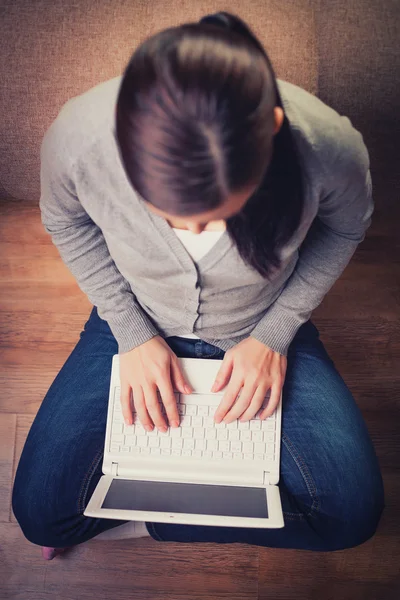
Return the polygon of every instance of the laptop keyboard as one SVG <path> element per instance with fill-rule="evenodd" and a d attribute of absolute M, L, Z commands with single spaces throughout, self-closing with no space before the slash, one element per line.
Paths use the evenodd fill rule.
<path fill-rule="evenodd" d="M 229 424 L 214 422 L 214 415 L 222 397 L 214 394 L 195 394 L 187 395 L 175 393 L 180 421 L 178 429 L 169 427 L 165 433 L 161 432 L 154 426 L 153 431 L 147 432 L 138 420 L 136 412 L 133 412 L 133 425 L 126 425 L 123 418 L 120 401 L 120 387 L 115 392 L 109 451 L 113 454 L 180 457 L 188 457 L 212 459 L 259 460 L 273 462 L 275 458 L 276 446 L 276 410 L 268 419 L 260 420 L 259 415 L 268 403 L 267 398 L 254 418 L 242 423 L 236 420 Z M 162 414 L 168 426 L 168 421 L 164 405 L 160 402 Z"/>

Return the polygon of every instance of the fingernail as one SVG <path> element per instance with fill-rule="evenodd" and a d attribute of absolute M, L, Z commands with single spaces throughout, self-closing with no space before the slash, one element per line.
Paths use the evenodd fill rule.
<path fill-rule="evenodd" d="M 129 419 L 125 419 L 125 422 L 127 426 L 132 425 L 132 421 Z"/>
<path fill-rule="evenodd" d="M 179 426 L 179 423 L 176 421 L 172 421 L 171 426 L 175 428 Z"/>
<path fill-rule="evenodd" d="M 192 391 L 192 389 L 188 386 L 186 384 L 184 388 L 186 393 L 191 393 Z"/>
<path fill-rule="evenodd" d="M 150 432 L 151 430 L 152 432 L 152 427 L 149 425 L 147 425 L 146 424 L 145 429 Z"/>

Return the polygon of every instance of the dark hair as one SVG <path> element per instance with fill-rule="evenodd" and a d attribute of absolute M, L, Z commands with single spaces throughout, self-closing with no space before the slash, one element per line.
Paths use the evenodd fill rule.
<path fill-rule="evenodd" d="M 189 23 L 166 29 L 145 40 L 134 52 L 123 75 L 116 106 L 116 136 L 122 163 L 131 184 L 140 197 L 166 213 L 180 216 L 197 214 L 212 210 L 224 203 L 230 194 L 240 192 L 254 185 L 259 186 L 239 212 L 226 220 L 227 230 L 243 260 L 267 278 L 281 263 L 278 251 L 293 235 L 301 220 L 304 194 L 299 153 L 286 114 L 279 132 L 274 135 L 274 106 L 283 107 L 274 72 L 265 50 L 248 27 L 239 17 L 227 12 L 220 12 L 203 18 L 197 23 Z"/>

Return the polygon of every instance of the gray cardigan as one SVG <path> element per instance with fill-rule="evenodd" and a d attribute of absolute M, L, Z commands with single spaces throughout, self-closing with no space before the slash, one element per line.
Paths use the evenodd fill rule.
<path fill-rule="evenodd" d="M 118 343 L 120 353 L 128 351 L 158 335 L 165 337 L 191 332 L 226 351 L 250 335 L 284 356 L 298 328 L 308 319 L 346 267 L 370 224 L 374 207 L 369 157 L 362 135 L 352 125 L 348 117 L 341 116 L 315 96 L 294 84 L 277 79 L 283 105 L 304 162 L 308 181 L 305 192 L 305 211 L 300 226 L 281 253 L 283 261 L 270 282 L 244 263 L 226 230 L 212 249 L 195 264 L 167 221 L 151 212 L 131 186 L 120 161 L 115 135 L 115 106 L 122 75 L 96 86 L 66 102 L 46 132 L 41 147 L 41 189 L 40 206 L 43 224 L 80 287 L 108 323 Z"/>

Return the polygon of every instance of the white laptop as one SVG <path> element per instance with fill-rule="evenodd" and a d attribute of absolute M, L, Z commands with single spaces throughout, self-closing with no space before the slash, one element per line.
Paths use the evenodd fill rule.
<path fill-rule="evenodd" d="M 225 388 L 215 394 L 210 391 L 223 360 L 191 358 L 179 358 L 182 372 L 194 391 L 190 394 L 175 393 L 180 421 L 179 428 L 171 428 L 160 395 L 159 400 L 168 429 L 164 434 L 155 427 L 152 432 L 145 431 L 134 412 L 133 425 L 127 427 L 122 416 L 120 400 L 119 355 L 113 357 L 104 453 L 101 478 L 84 512 L 85 516 L 114 519 L 167 523 L 237 527 L 282 528 L 284 523 L 279 488 L 282 395 L 276 411 L 267 420 L 260 420 L 259 415 L 268 402 L 269 391 L 263 406 L 252 420 L 242 423 L 236 420 L 229 424 L 214 422 L 214 415 L 223 397 Z"/>

